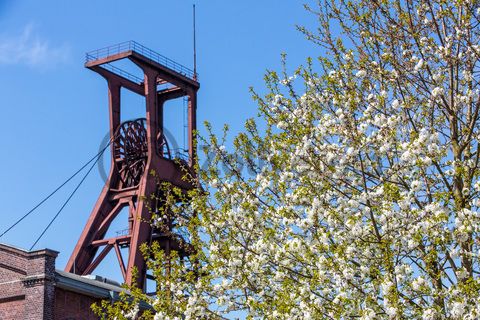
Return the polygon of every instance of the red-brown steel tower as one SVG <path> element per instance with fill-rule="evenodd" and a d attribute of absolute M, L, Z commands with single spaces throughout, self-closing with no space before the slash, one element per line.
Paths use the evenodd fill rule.
<path fill-rule="evenodd" d="M 87 53 L 85 66 L 107 79 L 110 117 L 111 164 L 109 176 L 67 264 L 66 271 L 82 275 L 91 274 L 113 247 L 116 254 L 125 282 L 145 289 L 147 270 L 146 263 L 138 247 L 143 243 L 149 243 L 154 239 L 160 242 L 162 248 L 174 248 L 181 255 L 188 255 L 187 245 L 174 231 L 166 232 L 155 232 L 150 223 L 152 214 L 151 209 L 150 196 L 158 191 L 158 181 L 167 182 L 186 191 L 196 187 L 195 183 L 183 179 L 185 168 L 193 174 L 196 160 L 196 149 L 194 139 L 194 132 L 196 128 L 197 91 L 199 86 L 195 72 L 133 41 L 124 43 Z M 166 101 L 182 97 L 188 98 L 188 160 L 174 159 L 164 134 L 163 107 Z M 144 118 L 121 122 L 121 108 L 120 93 L 123 88 L 145 97 L 146 114 Z M 128 206 L 129 218 L 129 225 L 127 234 L 114 237 L 105 238 L 108 228 L 119 212 Z M 116 67 L 111 62 L 128 59 L 143 71 L 143 80 Z M 120 247 L 129 247 L 126 266 Z M 134 279 L 131 272 L 135 266 L 138 271 L 138 278 Z"/>

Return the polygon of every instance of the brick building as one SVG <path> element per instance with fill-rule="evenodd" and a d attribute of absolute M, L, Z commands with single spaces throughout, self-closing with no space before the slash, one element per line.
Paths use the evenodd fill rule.
<path fill-rule="evenodd" d="M 118 293 L 123 290 L 118 284 L 107 281 L 100 277 L 84 277 L 55 269 L 55 262 L 58 252 L 48 249 L 32 251 L 27 251 L 0 243 L 0 320 L 7 320 L 54 320 L 80 320 L 98 319 L 90 309 L 91 303 L 105 299 L 114 300 L 118 297 Z"/>

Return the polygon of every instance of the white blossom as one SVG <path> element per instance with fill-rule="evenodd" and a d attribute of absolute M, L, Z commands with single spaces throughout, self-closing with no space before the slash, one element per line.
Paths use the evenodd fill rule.
<path fill-rule="evenodd" d="M 365 70 L 360 70 L 356 73 L 356 77 L 361 78 L 365 77 L 366 75 L 367 74 Z"/>

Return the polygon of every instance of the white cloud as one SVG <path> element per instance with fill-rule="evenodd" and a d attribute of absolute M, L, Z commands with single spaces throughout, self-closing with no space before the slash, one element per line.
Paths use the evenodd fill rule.
<path fill-rule="evenodd" d="M 0 35 L 0 65 L 22 64 L 34 67 L 44 67 L 60 63 L 66 62 L 70 55 L 70 48 L 65 44 L 58 46 L 53 46 L 48 40 L 44 39 L 38 35 L 33 24 L 27 24 L 19 35 L 14 36 L 10 35 Z"/>

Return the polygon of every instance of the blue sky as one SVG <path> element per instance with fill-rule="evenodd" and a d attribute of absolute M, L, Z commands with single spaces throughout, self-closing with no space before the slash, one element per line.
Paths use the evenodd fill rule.
<path fill-rule="evenodd" d="M 128 40 L 134 40 L 188 67 L 192 67 L 192 3 L 197 5 L 197 55 L 201 86 L 198 96 L 198 120 L 200 132 L 204 132 L 202 122 L 208 119 L 218 130 L 227 122 L 235 133 L 242 128 L 244 120 L 256 115 L 256 106 L 247 90 L 251 85 L 259 92 L 265 92 L 263 77 L 267 69 L 280 70 L 280 53 L 287 52 L 289 64 L 292 68 L 303 63 L 308 56 L 319 57 L 319 48 L 306 41 L 303 35 L 295 30 L 295 23 L 314 27 L 316 19 L 303 9 L 303 1 L 285 0 L 239 1 L 211 0 L 183 1 L 167 1 L 161 0 L 136 2 L 120 0 L 82 1 L 47 0 L 43 1 L 30 0 L 18 1 L 0 0 L 0 110 L 2 121 L 0 128 L 0 180 L 3 184 L 0 194 L 2 206 L 0 233 L 29 210 L 95 154 L 108 131 L 107 87 L 103 78 L 83 67 L 85 52 Z M 35 248 L 47 247 L 58 251 L 57 268 L 63 269 L 104 184 L 96 168 Z M 24 248 L 29 248 L 75 186 L 76 179 L 0 240 Z M 122 101 L 129 105 L 127 117 L 141 116 L 141 102 L 131 94 Z M 96 272 L 119 276 L 113 250 L 110 259 Z M 167 117 L 174 132 L 182 121 L 181 115 L 173 113 Z M 123 228 L 120 222 L 114 227 Z M 184 143 L 179 136 L 179 145 Z"/>

